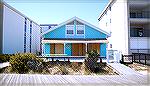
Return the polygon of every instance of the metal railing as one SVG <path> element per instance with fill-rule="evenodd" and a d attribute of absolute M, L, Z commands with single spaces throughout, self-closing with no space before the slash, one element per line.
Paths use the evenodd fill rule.
<path fill-rule="evenodd" d="M 133 53 L 145 53 L 150 54 L 150 49 L 131 49 L 129 50 Z"/>

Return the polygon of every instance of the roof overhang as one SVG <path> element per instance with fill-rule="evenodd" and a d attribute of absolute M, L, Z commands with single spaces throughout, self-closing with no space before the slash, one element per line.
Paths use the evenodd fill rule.
<path fill-rule="evenodd" d="M 42 40 L 43 45 L 45 43 L 108 43 L 108 40 Z"/>

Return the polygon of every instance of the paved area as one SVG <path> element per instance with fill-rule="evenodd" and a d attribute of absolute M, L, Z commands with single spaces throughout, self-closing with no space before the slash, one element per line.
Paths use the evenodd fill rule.
<path fill-rule="evenodd" d="M 3 62 L 5 63 L 0 63 L 0 69 L 4 67 L 5 67 L 9 66 L 9 62 Z"/>
<path fill-rule="evenodd" d="M 22 85 L 29 86 L 33 86 L 46 85 L 48 86 L 53 85 L 57 86 L 59 85 L 64 86 L 77 85 L 94 86 L 98 86 L 103 85 L 101 86 L 120 85 L 130 85 L 137 86 L 142 85 L 147 86 L 149 85 L 148 78 L 149 77 L 142 75 L 144 76 L 134 75 L 125 75 L 127 76 L 121 75 L 101 75 L 97 76 L 85 75 L 79 76 L 81 75 L 50 75 L 34 74 L 0 74 L 0 86 L 24 86 Z"/>

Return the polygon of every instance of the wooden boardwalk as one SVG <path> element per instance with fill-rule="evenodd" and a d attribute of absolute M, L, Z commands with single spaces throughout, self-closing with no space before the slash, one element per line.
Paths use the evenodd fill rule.
<path fill-rule="evenodd" d="M 143 75 L 139 73 L 138 72 L 122 64 L 118 63 L 107 63 L 121 74 L 124 75 Z"/>
<path fill-rule="evenodd" d="M 48 86 L 52 85 L 56 86 L 60 85 L 63 86 L 78 85 L 87 86 L 92 85 L 97 86 L 101 85 L 105 86 L 116 85 L 135 85 L 133 86 L 138 85 L 138 86 L 141 85 L 148 86 L 150 80 L 149 79 L 147 75 L 115 75 L 101 75 L 97 76 L 85 75 L 79 76 L 81 75 L 50 75 L 34 74 L 0 74 L 0 86 L 42 86 L 40 85 Z"/>

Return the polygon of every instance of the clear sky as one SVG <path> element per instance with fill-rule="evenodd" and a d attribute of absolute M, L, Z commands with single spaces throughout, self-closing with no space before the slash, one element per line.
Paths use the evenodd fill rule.
<path fill-rule="evenodd" d="M 41 1 L 35 0 L 3 0 L 13 7 L 31 19 L 39 24 L 58 24 L 63 22 L 75 16 L 88 22 L 96 26 L 98 26 L 98 17 L 101 12 L 107 4 L 109 0 L 75 0 L 70 1 L 68 0 L 39 0 Z"/>

